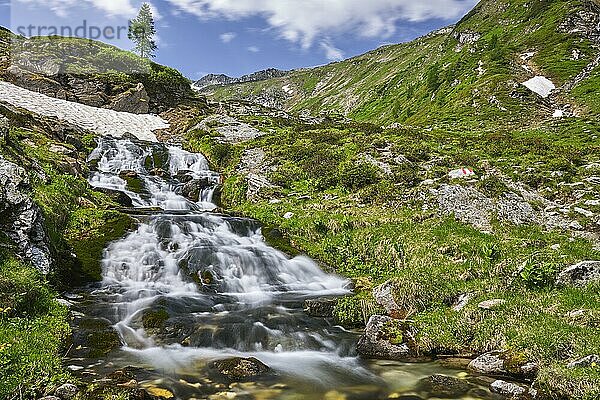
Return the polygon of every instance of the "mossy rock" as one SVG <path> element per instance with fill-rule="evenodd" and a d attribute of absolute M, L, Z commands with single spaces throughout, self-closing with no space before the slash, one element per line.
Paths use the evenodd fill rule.
<path fill-rule="evenodd" d="M 170 317 L 169 313 L 165 309 L 161 308 L 154 310 L 148 310 L 144 312 L 142 319 L 142 324 L 145 329 L 161 329 L 165 323 Z"/>
<path fill-rule="evenodd" d="M 130 216 L 114 211 L 110 211 L 80 210 L 74 214 L 76 221 L 71 223 L 73 230 L 77 226 L 81 226 L 79 231 L 74 230 L 68 240 L 76 257 L 75 267 L 73 271 L 67 271 L 71 276 L 64 276 L 71 284 L 79 284 L 88 282 L 99 281 L 102 279 L 101 262 L 104 250 L 110 242 L 122 238 L 132 228 L 134 221 Z"/>

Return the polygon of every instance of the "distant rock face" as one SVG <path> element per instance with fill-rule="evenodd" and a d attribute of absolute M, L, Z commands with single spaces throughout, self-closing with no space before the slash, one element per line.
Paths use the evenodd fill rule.
<path fill-rule="evenodd" d="M 225 85 L 249 82 L 254 82 L 285 76 L 288 72 L 276 69 L 267 69 L 237 78 L 230 77 L 223 74 L 210 74 L 205 76 L 198 81 L 194 82 L 193 87 L 198 90 L 201 90 L 208 87 L 213 86 Z"/>
<path fill-rule="evenodd" d="M 39 208 L 26 193 L 30 188 L 26 170 L 6 160 L 0 156 L 0 230 L 6 234 L 18 246 L 20 253 L 34 265 L 42 274 L 48 274 L 51 269 L 51 258 L 48 243 L 49 242 L 44 229 L 44 218 Z"/>
<path fill-rule="evenodd" d="M 593 281 L 600 280 L 600 261 L 584 261 L 567 268 L 560 272 L 556 281 L 557 285 L 564 286 L 576 286 L 578 287 L 585 286 Z"/>

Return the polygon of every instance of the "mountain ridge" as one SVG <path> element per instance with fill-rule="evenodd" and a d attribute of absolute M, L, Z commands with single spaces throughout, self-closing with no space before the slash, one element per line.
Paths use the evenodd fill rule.
<path fill-rule="evenodd" d="M 478 125 L 482 122 L 494 126 L 500 121 L 509 126 L 521 126 L 530 122 L 546 120 L 559 111 L 563 115 L 595 116 L 597 101 L 590 95 L 599 83 L 593 66 L 600 54 L 600 6 L 593 0 L 534 1 L 481 2 L 455 25 L 436 31 L 407 43 L 385 46 L 356 57 L 312 69 L 295 70 L 284 76 L 255 82 L 237 83 L 208 88 L 202 92 L 217 100 L 243 99 L 289 111 L 318 113 L 325 112 L 339 113 L 353 119 L 387 124 L 397 122 L 408 124 L 426 125 L 432 122 L 444 124 Z M 535 76 L 547 77 L 557 89 L 550 98 L 542 98 L 521 85 Z M 586 76 L 565 89 L 559 90 L 578 77 L 587 68 Z"/>

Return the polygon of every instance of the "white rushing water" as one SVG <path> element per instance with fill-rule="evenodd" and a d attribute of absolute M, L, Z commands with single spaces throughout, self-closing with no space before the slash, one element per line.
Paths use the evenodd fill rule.
<path fill-rule="evenodd" d="M 159 206 L 164 211 L 148 218 L 126 237 L 109 245 L 104 254 L 102 288 L 96 291 L 110 297 L 113 309 L 115 324 L 126 350 L 159 368 L 180 368 L 195 359 L 221 358 L 227 355 L 255 356 L 268 362 L 279 372 L 307 376 L 324 376 L 323 367 L 336 372 L 341 368 L 347 373 L 358 368 L 355 358 L 348 358 L 346 367 L 340 367 L 339 346 L 321 326 L 301 327 L 304 316 L 298 316 L 287 304 L 302 302 L 305 298 L 348 293 L 346 281 L 336 276 L 324 273 L 315 262 L 304 256 L 291 258 L 265 244 L 259 225 L 252 221 L 202 212 L 215 208 L 211 198 L 219 176 L 210 171 L 207 161 L 202 155 L 189 153 L 175 146 L 144 145 L 127 140 L 102 139 L 89 159 L 97 162 L 97 171 L 90 176 L 90 183 L 97 187 L 120 191 L 130 196 L 137 207 Z M 176 340 L 154 337 L 146 332 L 141 321 L 145 312 L 156 308 L 158 303 L 167 308 L 170 315 L 187 318 L 190 329 L 183 329 Z M 208 179 L 210 185 L 203 190 L 197 203 L 179 194 L 183 184 L 193 179 Z M 149 160 L 161 154 L 165 159 L 162 168 L 165 173 L 152 175 L 148 170 Z M 138 194 L 127 188 L 127 181 L 120 177 L 124 172 L 135 176 L 144 186 Z M 186 335 L 192 346 L 182 347 L 179 338 Z"/>

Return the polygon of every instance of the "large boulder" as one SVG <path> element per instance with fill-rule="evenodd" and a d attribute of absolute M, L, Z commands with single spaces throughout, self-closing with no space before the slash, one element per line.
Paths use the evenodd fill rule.
<path fill-rule="evenodd" d="M 600 261 L 584 261 L 567 268 L 560 272 L 556 280 L 557 285 L 562 286 L 571 286 L 582 287 L 594 281 L 600 280 Z"/>
<path fill-rule="evenodd" d="M 375 315 L 369 319 L 364 333 L 360 338 L 357 345 L 357 351 L 362 357 L 370 359 L 375 359 L 398 360 L 402 361 L 414 358 L 414 354 L 409 345 L 411 337 L 414 337 L 414 332 L 410 332 L 402 321 L 387 316 Z"/>
<path fill-rule="evenodd" d="M 78 394 L 79 390 L 77 386 L 73 384 L 67 383 L 60 386 L 56 389 L 54 394 L 60 398 L 64 400 L 69 400 L 73 398 Z"/>
<path fill-rule="evenodd" d="M 34 265 L 42 274 L 49 274 L 51 267 L 51 257 L 46 233 L 44 229 L 44 218 L 39 208 L 27 194 L 31 189 L 26 171 L 13 163 L 6 160 L 0 156 L 0 230 L 6 234 L 18 247 L 20 253 Z"/>
<path fill-rule="evenodd" d="M 129 90 L 116 96 L 113 100 L 110 108 L 117 111 L 127 112 L 137 114 L 147 114 L 149 111 L 149 105 L 150 99 L 148 94 L 145 89 L 143 84 L 139 83 L 136 87 Z"/>
<path fill-rule="evenodd" d="M 236 357 L 214 361 L 209 364 L 209 369 L 218 377 L 230 381 L 243 381 L 258 378 L 266 374 L 270 371 L 270 368 L 259 360 L 253 357 L 248 358 Z"/>

